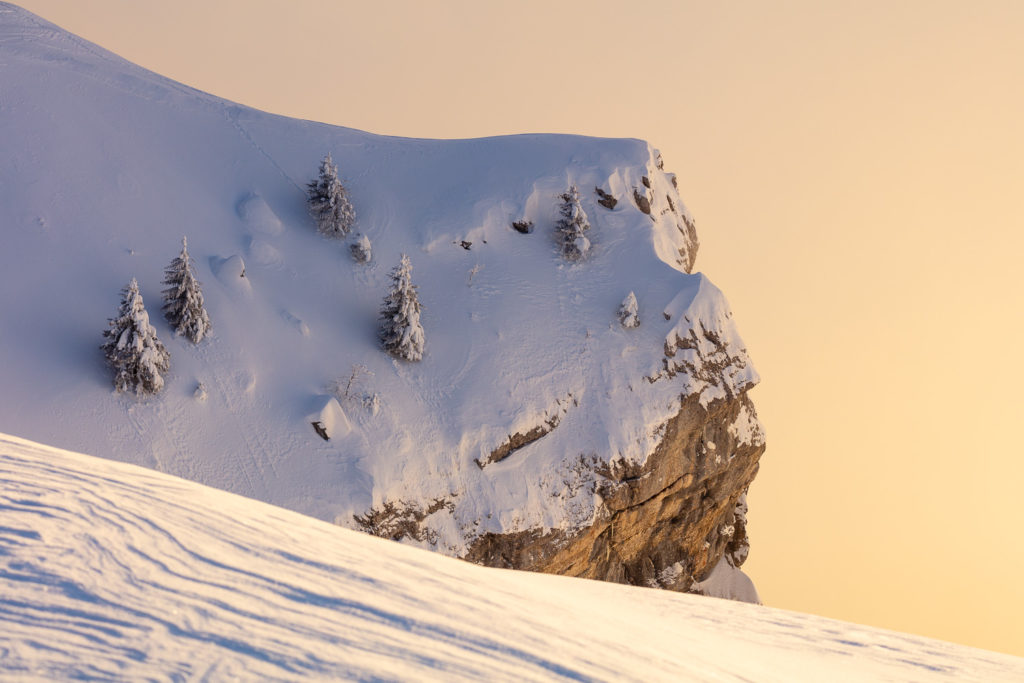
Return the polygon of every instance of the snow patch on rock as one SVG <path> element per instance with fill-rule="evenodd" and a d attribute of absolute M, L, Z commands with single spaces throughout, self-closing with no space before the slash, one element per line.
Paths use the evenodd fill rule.
<path fill-rule="evenodd" d="M 729 433 L 741 444 L 748 444 L 754 446 L 759 446 L 765 444 L 765 438 L 764 429 L 759 419 L 748 409 L 746 405 L 742 405 L 735 420 L 728 428 Z"/>

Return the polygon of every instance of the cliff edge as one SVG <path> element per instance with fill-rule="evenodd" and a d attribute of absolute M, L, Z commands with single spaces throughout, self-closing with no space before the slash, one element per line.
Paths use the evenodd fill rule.
<path fill-rule="evenodd" d="M 465 140 L 404 139 L 276 116 L 205 94 L 153 74 L 11 5 L 0 3 L 0 153 L 0 193 L 5 235 L 0 271 L 0 313 L 10 334 L 0 335 L 0 423 L 6 431 L 68 449 L 103 454 L 407 543 L 483 563 L 715 594 L 747 554 L 743 495 L 756 473 L 765 440 L 748 393 L 758 379 L 724 297 L 705 275 L 692 272 L 698 248 L 696 226 L 658 152 L 644 141 L 560 135 L 524 135 Z M 116 392 L 99 346 L 121 290 L 133 277 L 171 361 L 161 393 L 148 399 Z M 402 253 L 408 255 L 421 304 L 425 344 L 422 360 L 408 363 L 384 352 L 378 340 L 379 311 Z M 175 334 L 160 312 L 163 270 L 179 252 L 183 234 L 196 264 L 213 330 L 197 345 Z M 307 208 L 306 187 L 329 152 L 351 199 L 357 220 L 349 238 L 330 240 L 319 235 Z M 586 259 L 567 261 L 557 235 L 561 197 L 574 185 L 588 221 Z M 373 246 L 369 262 L 353 261 L 350 242 L 363 238 Z M 638 326 L 621 324 L 618 310 L 632 294 Z"/>

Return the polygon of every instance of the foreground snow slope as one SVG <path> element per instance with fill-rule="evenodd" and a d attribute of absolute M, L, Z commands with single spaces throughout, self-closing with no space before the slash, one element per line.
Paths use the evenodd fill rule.
<path fill-rule="evenodd" d="M 1024 660 L 923 638 L 741 603 L 571 578 L 484 568 L 351 531 L 275 507 L 141 468 L 59 450 L 0 434 L 0 677 L 158 679 L 170 677 L 292 679 L 306 675 L 367 679 L 446 680 L 879 680 L 1018 681 L 1024 679 Z"/>
<path fill-rule="evenodd" d="M 0 230 L 0 320 L 0 429 L 134 463 L 327 519 L 352 524 L 352 516 L 389 501 L 444 502 L 426 522 L 432 547 L 459 555 L 477 535 L 532 529 L 574 530 L 590 522 L 597 510 L 593 467 L 580 467 L 580 459 L 644 463 L 686 394 L 699 394 L 703 403 L 743 391 L 757 380 L 722 294 L 702 275 L 685 273 L 696 247 L 691 220 L 656 152 L 644 141 L 537 135 L 450 141 L 400 139 L 269 115 L 195 91 L 137 67 L 12 5 L 0 3 Z M 119 290 L 135 276 L 153 321 L 172 358 L 163 394 L 146 401 L 115 393 L 98 347 L 106 321 L 117 309 Z M 388 272 L 404 252 L 410 254 L 423 308 L 427 352 L 421 363 L 397 362 L 382 352 L 376 338 L 378 309 L 390 283 Z M 328 151 L 339 166 L 358 214 L 356 229 L 373 240 L 373 262 L 353 264 L 345 242 L 321 239 L 307 214 L 304 187 Z M 183 234 L 197 263 L 214 332 L 198 346 L 174 337 L 159 311 L 162 271 L 179 251 Z M 572 266 L 561 258 L 553 233 L 558 194 L 578 183 L 591 221 L 589 260 Z M 700 344 L 721 343 L 715 368 L 726 367 L 718 384 L 698 377 L 704 349 L 680 351 L 676 358 L 698 366 L 692 373 L 664 374 L 665 351 L 699 322 Z M 513 434 L 526 433 L 559 417 L 558 429 L 504 461 L 478 467 Z M 615 313 L 630 290 L 639 299 L 640 328 L 622 329 Z M 325 443 L 310 426 L 325 406 L 342 430 Z M 747 412 L 732 431 L 757 446 L 764 442 L 756 418 Z M 346 383 L 356 365 L 365 367 L 337 407 L 328 404 L 333 382 Z M 614 211 L 597 205 L 596 185 L 619 199 Z M 524 218 L 534 221 L 533 234 L 519 234 L 510 224 Z M 633 189 L 650 200 L 650 216 L 640 210 Z"/>

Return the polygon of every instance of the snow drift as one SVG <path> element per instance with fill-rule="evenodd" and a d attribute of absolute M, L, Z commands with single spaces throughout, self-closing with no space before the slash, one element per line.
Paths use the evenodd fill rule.
<path fill-rule="evenodd" d="M 0 434 L 0 672 L 18 680 L 117 679 L 294 680 L 301 677 L 370 680 L 704 680 L 813 681 L 828 680 L 1009 681 L 1024 678 L 1024 660 L 932 640 L 763 607 L 570 578 L 484 568 L 339 528 L 292 512 L 137 467 L 63 451 Z"/>

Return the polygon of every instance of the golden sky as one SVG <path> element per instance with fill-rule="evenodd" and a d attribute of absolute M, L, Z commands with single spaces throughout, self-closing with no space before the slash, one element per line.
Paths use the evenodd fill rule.
<path fill-rule="evenodd" d="M 1024 283 L 1024 1 L 941 1 L 609 2 L 474 1 L 361 3 L 323 0 L 19 0 L 22 6 L 147 68 L 211 93 L 268 111 L 389 134 L 422 137 L 471 137 L 520 132 L 560 132 L 645 138 L 661 150 L 697 223 L 702 245 L 696 265 L 725 291 L 764 383 L 752 393 L 768 433 L 768 449 L 750 495 L 751 573 L 766 604 L 914 632 L 1024 656 L 1024 517 L 1017 497 L 1024 481 Z"/>

